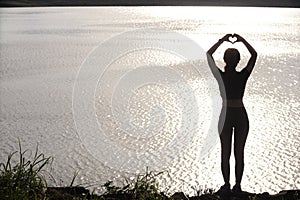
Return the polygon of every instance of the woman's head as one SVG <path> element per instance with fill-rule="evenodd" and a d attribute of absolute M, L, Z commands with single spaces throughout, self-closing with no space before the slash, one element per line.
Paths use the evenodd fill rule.
<path fill-rule="evenodd" d="M 223 58 L 226 64 L 226 65 L 233 66 L 235 67 L 238 63 L 240 60 L 240 54 L 238 50 L 234 48 L 228 48 L 225 52 Z"/>

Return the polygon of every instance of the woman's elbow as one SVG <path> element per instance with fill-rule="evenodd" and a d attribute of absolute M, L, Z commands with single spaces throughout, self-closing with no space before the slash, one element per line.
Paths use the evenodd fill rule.
<path fill-rule="evenodd" d="M 257 57 L 257 52 L 255 51 L 254 50 L 251 54 L 252 57 L 256 59 Z"/>

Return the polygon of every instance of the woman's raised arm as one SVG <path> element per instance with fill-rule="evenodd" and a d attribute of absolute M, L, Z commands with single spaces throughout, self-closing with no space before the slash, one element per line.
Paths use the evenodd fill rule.
<path fill-rule="evenodd" d="M 237 41 L 235 42 L 243 42 L 243 43 L 246 47 L 250 53 L 251 55 L 251 56 L 245 68 L 249 73 L 251 73 L 255 65 L 257 57 L 257 53 L 256 51 L 244 38 L 237 34 L 232 35 L 237 38 Z"/>
<path fill-rule="evenodd" d="M 213 54 L 221 44 L 225 41 L 229 41 L 229 37 L 231 37 L 231 34 L 227 34 L 222 38 L 210 48 L 207 52 L 207 56 L 208 64 L 214 76 L 217 74 L 215 73 L 219 73 L 219 69 L 216 65 L 213 57 Z"/>

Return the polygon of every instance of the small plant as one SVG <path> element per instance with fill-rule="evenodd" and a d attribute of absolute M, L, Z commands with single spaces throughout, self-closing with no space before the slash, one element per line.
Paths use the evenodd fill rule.
<path fill-rule="evenodd" d="M 158 176 L 164 172 L 155 173 L 151 171 L 149 173 L 147 169 L 145 174 L 138 175 L 134 180 L 130 180 L 126 179 L 126 183 L 125 186 L 121 187 L 115 186 L 112 181 L 110 181 L 106 182 L 103 186 L 106 190 L 103 196 L 106 199 L 120 199 L 145 200 L 165 200 L 169 199 L 165 194 L 159 191 L 157 182 L 156 181 L 157 176 Z"/>
<path fill-rule="evenodd" d="M 47 165 L 52 162 L 53 159 L 51 157 L 47 157 L 42 153 L 38 153 L 38 145 L 36 149 L 34 156 L 31 160 L 25 157 L 27 150 L 23 151 L 19 140 L 19 151 L 14 152 L 8 155 L 6 163 L 0 163 L 0 199 L 25 199 L 23 200 L 32 199 L 44 199 L 44 192 L 47 186 L 46 180 L 41 174 L 42 169 Z M 19 156 L 19 160 L 15 165 L 12 159 L 17 153 Z"/>
<path fill-rule="evenodd" d="M 213 189 L 204 187 L 204 188 L 200 186 L 196 187 L 198 186 L 194 187 L 196 186 L 192 186 L 193 191 L 194 189 L 195 195 L 195 196 L 200 197 L 198 196 L 205 195 L 210 194 L 210 195 L 214 193 L 215 191 Z"/>

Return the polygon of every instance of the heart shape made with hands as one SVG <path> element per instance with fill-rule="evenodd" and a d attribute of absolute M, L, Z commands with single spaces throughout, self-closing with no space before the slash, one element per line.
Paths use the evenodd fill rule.
<path fill-rule="evenodd" d="M 233 45 L 236 41 L 237 43 L 237 37 L 233 36 L 231 36 L 228 38 L 229 42 L 231 42 Z"/>

